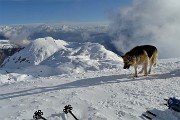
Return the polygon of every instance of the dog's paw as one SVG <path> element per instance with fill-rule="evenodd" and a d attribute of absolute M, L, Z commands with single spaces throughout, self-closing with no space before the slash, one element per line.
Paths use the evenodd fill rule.
<path fill-rule="evenodd" d="M 134 74 L 134 78 L 137 78 L 139 76 L 135 75 Z"/>
<path fill-rule="evenodd" d="M 148 76 L 148 74 L 144 74 L 144 76 Z"/>

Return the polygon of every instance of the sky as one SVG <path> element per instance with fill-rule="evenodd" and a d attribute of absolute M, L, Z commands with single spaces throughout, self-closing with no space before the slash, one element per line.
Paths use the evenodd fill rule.
<path fill-rule="evenodd" d="M 123 6 L 127 4 L 132 0 L 0 0 L 0 25 L 18 24 L 22 24 L 43 23 L 49 23 L 70 22 L 107 22 L 108 20 L 108 15 L 109 11 L 113 11 L 118 9 L 122 6 Z"/>

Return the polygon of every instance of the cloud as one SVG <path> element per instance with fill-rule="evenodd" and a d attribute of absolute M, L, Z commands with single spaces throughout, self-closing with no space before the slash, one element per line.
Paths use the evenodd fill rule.
<path fill-rule="evenodd" d="M 179 50 L 180 52 L 180 46 L 179 48 L 180 42 L 180 1 L 178 0 L 134 0 L 132 3 L 120 9 L 112 14 L 111 15 L 111 20 L 112 22 L 109 27 L 110 34 L 114 37 L 114 41 L 113 42 L 116 47 L 121 51 L 126 52 L 131 49 L 135 46 L 137 45 L 148 44 L 156 45 L 159 51 L 159 56 L 162 58 L 176 57 L 180 57 Z"/>
<path fill-rule="evenodd" d="M 13 28 L 15 27 L 7 27 L 2 33 L 4 36 L 8 38 L 11 44 L 16 45 L 21 47 L 25 47 L 26 45 L 30 43 L 30 41 L 28 39 L 29 34 L 30 36 L 31 30 L 24 26 L 20 26 L 18 27 Z"/>

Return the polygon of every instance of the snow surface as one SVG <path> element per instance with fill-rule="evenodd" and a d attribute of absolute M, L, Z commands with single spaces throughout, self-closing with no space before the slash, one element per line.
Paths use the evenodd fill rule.
<path fill-rule="evenodd" d="M 56 40 L 50 37 L 40 38 L 35 40 L 25 48 L 12 56 L 5 60 L 0 71 L 0 120 L 32 120 L 35 111 L 40 110 L 44 112 L 43 116 L 49 120 L 73 120 L 73 117 L 69 114 L 64 114 L 63 111 L 64 106 L 70 104 L 73 108 L 72 112 L 74 113 L 79 120 L 141 120 L 141 114 L 147 110 L 151 110 L 158 115 L 160 120 L 180 120 L 180 114 L 170 110 L 164 105 L 165 101 L 162 99 L 174 96 L 180 99 L 180 58 L 160 59 L 152 74 L 146 77 L 140 74 L 138 78 L 133 79 L 133 75 L 134 69 L 124 70 L 123 67 L 123 63 L 122 59 L 112 52 L 105 49 L 102 45 L 95 43 L 78 43 L 66 42 L 62 40 Z"/>

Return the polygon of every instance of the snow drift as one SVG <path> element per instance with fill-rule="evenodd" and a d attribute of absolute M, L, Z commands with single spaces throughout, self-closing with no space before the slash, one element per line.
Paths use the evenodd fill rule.
<path fill-rule="evenodd" d="M 84 43 L 66 42 L 62 40 L 56 40 L 51 37 L 47 37 L 45 38 L 40 38 L 35 40 L 30 44 L 22 50 L 5 60 L 3 64 L 2 63 L 2 67 L 7 69 L 12 72 L 12 71 L 21 72 L 27 74 L 33 74 L 33 76 L 44 76 L 44 75 L 48 76 L 62 74 L 74 73 L 78 73 L 90 71 L 93 71 L 109 69 L 120 67 L 122 66 L 122 59 L 112 52 L 107 50 L 101 45 L 97 43 Z"/>

